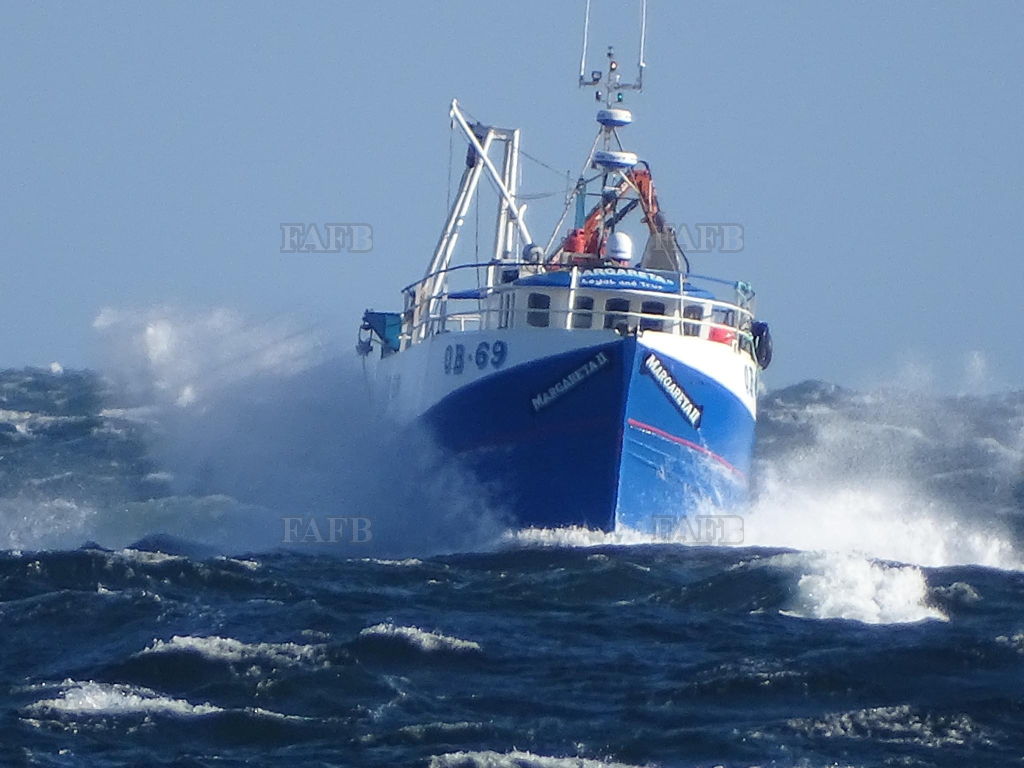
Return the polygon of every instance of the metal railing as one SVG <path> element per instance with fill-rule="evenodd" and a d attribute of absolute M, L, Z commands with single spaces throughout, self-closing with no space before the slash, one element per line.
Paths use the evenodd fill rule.
<path fill-rule="evenodd" d="M 544 330 L 570 330 L 579 332 L 609 330 L 625 333 L 652 331 L 697 338 L 728 345 L 736 351 L 752 349 L 753 341 L 749 321 L 744 327 L 715 321 L 705 317 L 688 317 L 671 314 L 648 313 L 632 310 L 611 311 L 574 309 L 516 309 L 486 308 L 473 311 L 442 311 L 421 321 L 433 329 L 427 336 L 446 333 L 509 328 Z M 718 301 L 694 299 L 693 306 L 706 302 L 721 305 Z M 401 338 L 404 344 L 411 341 L 412 335 L 403 333 Z M 491 322 L 493 316 L 499 316 L 504 323 Z M 735 310 L 744 311 L 732 305 L 726 305 Z M 538 321 L 542 315 L 546 320 Z"/>
<path fill-rule="evenodd" d="M 754 315 L 749 307 L 753 293 L 746 284 L 693 275 L 689 278 L 728 285 L 736 291 L 736 302 L 695 296 L 682 291 L 677 294 L 624 288 L 621 292 L 574 287 L 578 280 L 572 279 L 570 287 L 513 285 L 512 280 L 527 274 L 540 274 L 546 271 L 542 265 L 530 262 L 490 262 L 460 265 L 436 272 L 404 288 L 406 302 L 401 342 L 403 348 L 436 334 L 505 328 L 561 329 L 578 331 L 597 330 L 613 330 L 623 333 L 655 331 L 702 339 L 727 345 L 736 351 L 752 354 L 753 338 L 750 330 Z M 586 296 L 617 298 L 616 294 L 665 304 L 665 313 L 645 312 L 633 309 L 585 308 L 537 308 L 513 306 L 530 293 L 546 293 L 553 296 L 563 291 L 570 297 L 580 292 Z M 465 269 L 489 269 L 514 272 L 515 276 L 494 286 L 478 288 L 474 295 L 453 296 L 447 291 L 422 296 L 420 289 L 424 284 L 437 285 L 439 277 Z M 449 302 L 472 302 L 482 303 L 474 310 L 449 310 Z M 482 306 L 483 302 L 501 302 L 508 297 L 506 306 Z M 729 322 L 719 322 L 715 314 L 729 318 Z M 475 293 L 471 290 L 455 294 Z"/>

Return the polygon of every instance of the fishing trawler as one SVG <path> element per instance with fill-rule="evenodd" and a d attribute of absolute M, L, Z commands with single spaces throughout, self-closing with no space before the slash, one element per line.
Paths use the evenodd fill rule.
<path fill-rule="evenodd" d="M 623 148 L 620 136 L 633 120 L 623 103 L 625 91 L 642 91 L 646 10 L 643 2 L 637 75 L 627 83 L 610 48 L 605 69 L 586 71 L 590 2 L 585 15 L 579 85 L 596 89 L 598 132 L 548 243 L 538 243 L 525 222 L 525 205 L 519 196 L 520 131 L 470 121 L 457 100 L 449 105 L 452 123 L 469 144 L 461 181 L 424 277 L 404 288 L 402 312 L 365 312 L 357 348 L 364 356 L 380 348 L 373 381 L 383 409 L 400 422 L 423 424 L 491 490 L 519 527 L 583 527 L 602 530 L 664 531 L 667 524 L 706 509 L 731 508 L 746 496 L 753 444 L 759 372 L 771 362 L 772 344 L 767 325 L 754 319 L 753 289 L 747 283 L 694 274 L 660 204 L 649 163 Z M 486 176 L 498 192 L 493 255 L 487 260 L 456 261 L 456 246 L 479 184 Z M 644 226 L 647 243 L 637 257 L 623 223 L 632 215 Z"/>

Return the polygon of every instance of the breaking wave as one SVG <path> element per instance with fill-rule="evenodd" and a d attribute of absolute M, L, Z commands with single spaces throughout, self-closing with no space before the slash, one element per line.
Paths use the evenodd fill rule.
<path fill-rule="evenodd" d="M 182 653 L 193 653 L 211 660 L 232 662 L 265 661 L 280 664 L 298 664 L 314 662 L 322 659 L 324 648 L 320 646 L 291 643 L 245 643 L 235 639 L 216 636 L 205 637 L 179 636 L 175 635 L 169 641 L 157 640 L 138 655 Z"/>
<path fill-rule="evenodd" d="M 895 561 L 928 567 L 974 564 L 1010 570 L 1024 569 L 1020 538 L 1024 528 L 1024 392 L 988 396 L 926 399 L 903 392 L 858 393 L 819 382 L 809 382 L 766 395 L 760 406 L 754 495 L 750 507 L 732 510 L 743 517 L 740 546 L 781 547 L 810 552 L 836 552 L 871 560 Z M 534 529 L 506 534 L 506 544 L 526 546 L 601 546 L 696 542 L 687 529 L 672 533 L 621 530 L 607 534 L 583 529 Z M 850 558 L 835 561 L 850 564 Z"/>
<path fill-rule="evenodd" d="M 109 350 L 103 374 L 63 369 L 8 371 L 0 375 L 0 443 L 4 449 L 0 488 L 0 547 L 16 550 L 69 549 L 88 541 L 114 549 L 135 545 L 187 554 L 260 552 L 289 546 L 288 518 L 307 546 L 322 543 L 327 517 L 349 518 L 373 512 L 373 542 L 333 541 L 322 550 L 366 557 L 401 558 L 506 547 L 638 545 L 687 540 L 627 530 L 609 534 L 580 530 L 506 532 L 501 510 L 421 433 L 395 431 L 364 399 L 361 372 L 338 361 L 341 345 L 324 330 L 281 317 L 257 324 L 225 309 L 193 314 L 166 308 L 135 312 L 106 309 L 95 320 Z M 1013 570 L 1024 568 L 1019 542 L 1024 508 L 1024 393 L 929 398 L 897 390 L 861 393 L 818 382 L 806 382 L 762 397 L 753 503 L 743 514 L 742 546 L 778 547 L 931 567 L 974 564 Z M 808 585 L 823 576 L 807 570 Z"/>
<path fill-rule="evenodd" d="M 482 651 L 479 643 L 450 636 L 434 631 L 426 631 L 414 626 L 397 626 L 391 623 L 382 623 L 362 629 L 359 634 L 359 638 L 381 638 L 387 640 L 394 640 L 418 650 L 429 653 L 436 652 L 472 653 Z"/>
<path fill-rule="evenodd" d="M 430 761 L 429 768 L 639 768 L 622 763 L 573 757 L 555 757 L 543 756 L 516 750 L 506 753 L 500 753 L 491 751 L 450 753 L 433 756 Z"/>
<path fill-rule="evenodd" d="M 906 392 L 857 393 L 817 382 L 810 382 L 771 394 L 763 403 L 758 429 L 757 494 L 746 521 L 744 543 L 809 550 L 835 550 L 932 567 L 972 564 L 1016 570 L 1024 567 L 1019 541 L 1024 519 L 1024 392 L 972 397 L 929 398 Z"/>
<path fill-rule="evenodd" d="M 924 574 L 917 566 L 889 565 L 845 553 L 823 553 L 797 556 L 803 561 L 794 564 L 799 573 L 793 602 L 785 613 L 792 616 L 817 619 L 849 619 L 871 624 L 888 624 L 911 623 L 927 619 L 948 620 L 947 616 L 931 603 L 931 594 Z M 795 557 L 791 555 L 780 555 L 782 559 Z"/>
<path fill-rule="evenodd" d="M 130 685 L 101 683 L 92 681 L 82 682 L 68 680 L 63 683 L 57 696 L 37 701 L 26 708 L 27 713 L 36 715 L 46 713 L 81 715 L 111 715 L 160 714 L 181 717 L 190 717 L 214 714 L 225 710 L 207 703 L 194 704 L 184 700 L 166 697 L 146 688 Z"/>
<path fill-rule="evenodd" d="M 102 373 L 58 370 L 7 371 L 0 374 L 0 445 L 11 448 L 0 473 L 0 547 L 14 550 L 70 549 L 89 541 L 115 550 L 160 534 L 160 547 L 179 546 L 185 554 L 262 552 L 295 545 L 346 555 L 406 556 L 485 548 L 506 529 L 499 510 L 491 507 L 459 468 L 446 461 L 426 434 L 410 429 L 399 431 L 369 407 L 362 371 L 340 360 L 337 343 L 323 329 L 305 327 L 283 318 L 256 324 L 223 309 L 191 316 L 173 309 L 126 312 L 105 309 L 94 323 L 107 341 L 107 361 Z M 373 538 L 356 540 L 355 532 L 366 530 L 368 516 Z"/>

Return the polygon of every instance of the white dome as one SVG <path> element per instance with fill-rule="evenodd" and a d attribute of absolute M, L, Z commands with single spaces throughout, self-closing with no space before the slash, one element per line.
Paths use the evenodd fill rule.
<path fill-rule="evenodd" d="M 629 110 L 622 108 L 609 108 L 599 110 L 596 118 L 599 123 L 606 127 L 622 127 L 631 124 L 632 120 L 632 115 Z"/>
<path fill-rule="evenodd" d="M 628 234 L 616 231 L 609 236 L 606 253 L 609 258 L 622 262 L 628 262 L 632 261 L 633 255 L 633 244 L 631 239 Z"/>
<path fill-rule="evenodd" d="M 594 153 L 594 164 L 603 168 L 609 171 L 615 171 L 633 168 L 638 162 L 638 158 L 636 154 L 632 152 L 604 150 L 600 150 Z"/>

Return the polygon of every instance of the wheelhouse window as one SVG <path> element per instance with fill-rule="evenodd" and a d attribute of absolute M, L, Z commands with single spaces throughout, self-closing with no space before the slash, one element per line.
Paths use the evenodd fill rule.
<path fill-rule="evenodd" d="M 590 296 L 576 296 L 574 300 L 573 309 L 572 329 L 591 329 L 593 322 L 593 318 L 594 298 Z"/>
<path fill-rule="evenodd" d="M 658 301 L 643 301 L 641 307 L 641 311 L 642 315 L 665 315 L 665 303 Z M 640 326 L 642 330 L 662 331 L 664 326 L 664 321 L 647 317 L 641 318 Z"/>
<path fill-rule="evenodd" d="M 549 312 L 551 300 L 550 296 L 546 294 L 532 293 L 528 297 L 528 301 L 527 324 L 535 327 L 548 327 L 550 320 Z"/>
<path fill-rule="evenodd" d="M 708 337 L 710 340 L 728 344 L 732 344 L 736 338 L 736 332 L 730 329 L 735 327 L 735 311 L 722 308 L 716 308 L 712 314 L 713 322 L 730 328 L 716 327 L 710 327 Z"/>
<path fill-rule="evenodd" d="M 683 312 L 684 318 L 695 320 L 702 320 L 704 312 L 703 306 L 699 304 L 689 304 L 684 307 Z M 683 328 L 683 333 L 687 336 L 700 336 L 700 326 L 696 323 L 684 323 Z"/>
<path fill-rule="evenodd" d="M 720 308 L 716 308 L 713 313 L 713 322 L 735 327 L 735 318 L 734 311 L 730 309 Z"/>
<path fill-rule="evenodd" d="M 510 291 L 503 294 L 500 300 L 499 323 L 499 328 L 509 328 L 513 326 L 514 307 L 515 299 L 515 293 Z"/>
<path fill-rule="evenodd" d="M 621 314 L 630 312 L 630 303 L 628 299 L 612 298 L 605 301 L 605 308 L 604 329 L 616 329 L 621 325 L 627 324 L 627 314 Z"/>

